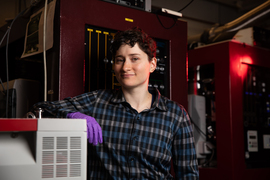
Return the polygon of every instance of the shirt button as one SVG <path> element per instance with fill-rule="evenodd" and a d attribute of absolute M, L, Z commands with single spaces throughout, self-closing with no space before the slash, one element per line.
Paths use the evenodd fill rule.
<path fill-rule="evenodd" d="M 137 141 L 137 136 L 133 137 L 134 142 L 136 139 Z"/>
<path fill-rule="evenodd" d="M 131 157 L 130 162 L 133 162 L 134 160 L 134 158 L 132 158 Z"/>
<path fill-rule="evenodd" d="M 138 115 L 137 120 L 140 120 L 140 117 Z"/>

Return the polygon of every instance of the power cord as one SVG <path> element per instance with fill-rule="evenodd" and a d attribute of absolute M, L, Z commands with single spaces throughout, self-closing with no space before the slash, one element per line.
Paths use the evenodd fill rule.
<path fill-rule="evenodd" d="M 193 120 L 188 112 L 187 113 L 188 115 L 192 124 L 193 124 L 197 131 L 206 137 L 208 136 L 198 127 L 198 126 Z"/>
<path fill-rule="evenodd" d="M 204 163 L 201 165 L 204 167 L 212 161 L 215 153 L 215 147 L 212 145 L 211 147 L 207 142 L 206 145 L 211 151 L 211 157 Z M 191 117 L 189 113 L 187 112 L 188 115 L 192 124 L 193 124 L 197 131 L 206 137 L 208 136 L 198 127 L 196 123 L 195 124 Z"/>
<path fill-rule="evenodd" d="M 202 164 L 203 168 L 204 167 L 212 161 L 215 153 L 215 148 L 213 147 L 209 147 L 209 146 L 207 143 L 206 145 L 210 150 L 211 148 L 212 153 L 211 151 L 211 157 L 208 159 L 209 160 Z"/>
<path fill-rule="evenodd" d="M 37 5 L 41 0 L 35 0 L 33 1 L 35 2 L 31 1 L 31 6 L 28 8 L 27 8 L 17 15 L 12 21 L 10 25 L 6 31 L 4 35 L 1 40 L 0 45 L 0 47 L 2 43 L 6 36 L 7 36 L 6 49 L 6 74 L 7 78 L 6 79 L 7 83 L 6 92 L 7 90 L 6 97 L 6 118 L 8 118 L 8 108 L 9 102 L 8 104 L 9 92 L 9 75 L 8 58 L 8 51 L 9 39 L 10 33 L 12 26 L 16 19 L 22 15 L 24 15 L 24 13 L 28 12 L 32 7 Z M 2 80 L 1 83 L 2 85 Z"/>
<path fill-rule="evenodd" d="M 161 21 L 157 13 L 156 16 L 158 20 L 162 27 L 166 29 L 170 29 L 175 26 L 176 22 L 177 22 L 177 18 L 174 18 L 174 24 L 170 27 L 165 27 Z"/>
<path fill-rule="evenodd" d="M 4 95 L 5 95 L 4 91 L 5 93 L 5 88 L 1 79 L 0 77 L 0 82 L 2 86 L 3 91 L 0 92 Z"/>
<path fill-rule="evenodd" d="M 8 60 L 8 50 L 9 38 L 11 29 L 13 24 L 17 18 L 23 14 L 26 10 L 25 8 L 25 10 L 18 14 L 13 20 L 8 28 L 8 29 L 3 38 L 5 38 L 6 33 L 7 35 L 6 50 L 6 68 L 7 84 L 7 88 L 6 86 L 7 91 L 6 96 L 7 94 L 6 99 L 6 118 L 8 118 L 8 108 L 9 102 L 8 104 L 9 92 L 9 75 Z M 2 41 L 1 42 L 2 44 Z"/>
<path fill-rule="evenodd" d="M 47 101 L 47 72 L 46 57 L 46 37 L 47 21 L 47 6 L 48 0 L 45 0 L 44 11 L 44 17 L 43 32 L 43 53 L 44 69 L 44 101 Z"/>
<path fill-rule="evenodd" d="M 156 12 L 156 16 L 158 20 L 162 27 L 166 29 L 170 29 L 174 27 L 177 22 L 177 18 L 176 17 L 172 19 L 174 19 L 174 24 L 173 25 L 169 27 L 165 27 L 161 21 L 157 13 Z M 179 12 L 187 8 L 194 0 L 191 0 L 189 3 L 178 11 Z"/>
<path fill-rule="evenodd" d="M 178 11 L 179 12 L 180 12 L 187 8 L 194 0 L 191 0 L 188 4 Z"/>

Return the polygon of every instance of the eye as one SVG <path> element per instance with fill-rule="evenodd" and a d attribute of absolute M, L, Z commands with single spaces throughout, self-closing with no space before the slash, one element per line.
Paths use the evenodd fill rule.
<path fill-rule="evenodd" d="M 140 59 L 138 57 L 134 57 L 133 56 L 132 61 L 136 61 Z"/>
<path fill-rule="evenodd" d="M 124 62 L 124 59 L 120 58 L 116 58 L 115 61 L 116 65 L 117 64 Z"/>

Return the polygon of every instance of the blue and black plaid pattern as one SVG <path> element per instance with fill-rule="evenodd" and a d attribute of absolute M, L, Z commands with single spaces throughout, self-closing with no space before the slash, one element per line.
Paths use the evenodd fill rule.
<path fill-rule="evenodd" d="M 173 160 L 174 168 L 176 179 L 198 179 L 198 170 L 193 135 L 192 126 L 185 110 L 182 106 L 160 95 L 157 89 L 150 93 L 156 93 L 156 97 L 151 109 L 147 109 L 139 113 L 135 110 L 126 102 L 121 90 L 116 91 L 108 90 L 99 90 L 87 93 L 71 98 L 67 98 L 61 101 L 51 102 L 42 102 L 35 105 L 34 108 L 41 107 L 46 111 L 56 117 L 66 118 L 67 113 L 79 111 L 87 115 L 94 117 L 101 127 L 103 136 L 103 143 L 96 146 L 88 144 L 88 179 L 113 179 L 118 180 L 137 179 L 141 180 L 146 179 L 174 179 L 170 173 L 171 160 Z"/>

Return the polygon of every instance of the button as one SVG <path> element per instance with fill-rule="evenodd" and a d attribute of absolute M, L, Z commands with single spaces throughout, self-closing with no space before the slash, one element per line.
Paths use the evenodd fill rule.
<path fill-rule="evenodd" d="M 104 63 L 108 63 L 110 61 L 106 58 L 102 61 L 104 61 Z"/>
<path fill-rule="evenodd" d="M 134 137 L 133 138 L 134 141 L 138 139 L 138 137 L 136 136 Z"/>
<path fill-rule="evenodd" d="M 134 160 L 134 158 L 132 158 L 131 157 L 130 162 L 133 162 Z"/>
<path fill-rule="evenodd" d="M 164 89 L 165 87 L 162 83 L 160 86 L 160 89 Z"/>
<path fill-rule="evenodd" d="M 166 69 L 164 67 L 160 67 L 159 69 L 160 71 L 164 71 Z"/>
<path fill-rule="evenodd" d="M 140 117 L 138 115 L 137 120 L 140 120 Z"/>

